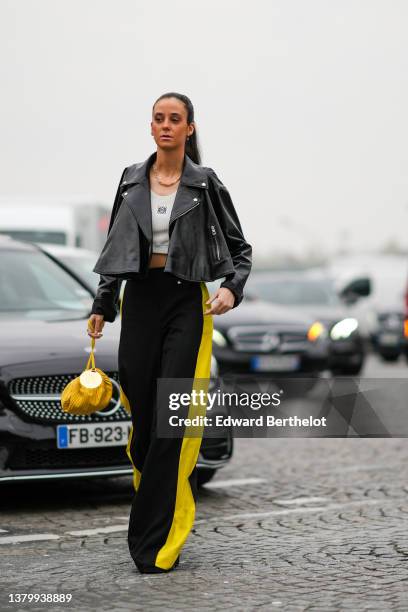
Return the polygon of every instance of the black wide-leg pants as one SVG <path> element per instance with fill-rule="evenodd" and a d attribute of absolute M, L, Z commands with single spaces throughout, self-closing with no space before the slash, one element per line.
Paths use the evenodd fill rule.
<path fill-rule="evenodd" d="M 196 435 L 173 438 L 158 438 L 156 427 L 157 378 L 209 379 L 210 375 L 213 324 L 212 315 L 203 315 L 209 307 L 205 302 L 209 296 L 205 283 L 187 281 L 176 277 L 162 268 L 150 268 L 146 279 L 127 280 L 121 304 L 121 330 L 118 359 L 122 402 L 131 414 L 132 425 L 126 450 L 133 466 L 133 482 L 135 491 L 129 520 L 128 539 L 129 551 L 140 572 L 158 572 L 172 569 L 193 526 L 197 494 L 196 465 L 202 437 Z"/>

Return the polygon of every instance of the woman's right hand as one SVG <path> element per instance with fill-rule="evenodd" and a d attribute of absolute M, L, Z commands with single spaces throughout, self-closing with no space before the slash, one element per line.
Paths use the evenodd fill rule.
<path fill-rule="evenodd" d="M 89 317 L 88 323 L 87 332 L 90 337 L 97 339 L 103 336 L 102 331 L 105 323 L 103 315 L 93 314 Z"/>

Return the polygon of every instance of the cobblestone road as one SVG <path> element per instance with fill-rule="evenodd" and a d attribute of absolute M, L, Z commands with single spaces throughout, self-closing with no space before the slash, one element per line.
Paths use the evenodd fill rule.
<path fill-rule="evenodd" d="M 237 439 L 234 460 L 200 493 L 195 526 L 185 545 L 178 570 L 164 575 L 140 575 L 134 566 L 127 549 L 126 532 L 131 492 L 130 478 L 100 482 L 10 486 L 2 489 L 0 534 L 1 572 L 1 610 L 160 610 L 284 610 L 289 612 L 345 610 L 408 611 L 408 447 L 405 439 L 286 439 Z M 71 604 L 8 604 L 8 592 L 73 593 Z M 21 537 L 32 535 L 49 539 L 26 541 Z M 17 544 L 9 540 L 20 535 Z"/>

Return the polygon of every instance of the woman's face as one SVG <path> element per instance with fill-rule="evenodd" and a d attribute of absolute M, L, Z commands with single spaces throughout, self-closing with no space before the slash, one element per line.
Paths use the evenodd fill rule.
<path fill-rule="evenodd" d="M 194 123 L 187 124 L 187 110 L 182 102 L 175 97 L 160 99 L 155 105 L 153 109 L 151 128 L 151 132 L 158 147 L 166 150 L 170 150 L 180 148 L 184 148 L 187 137 L 193 133 L 194 129 Z"/>

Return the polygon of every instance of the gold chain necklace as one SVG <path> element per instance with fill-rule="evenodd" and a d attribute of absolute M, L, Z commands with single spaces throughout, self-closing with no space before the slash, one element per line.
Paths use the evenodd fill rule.
<path fill-rule="evenodd" d="M 154 174 L 159 184 L 163 186 L 171 186 L 178 182 L 180 180 L 181 174 L 175 181 L 168 183 L 162 182 L 162 181 L 159 176 L 155 167 L 155 165 L 153 165 L 152 168 Z"/>

